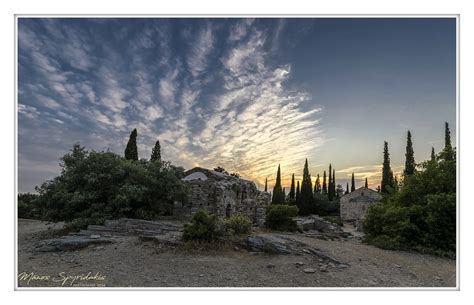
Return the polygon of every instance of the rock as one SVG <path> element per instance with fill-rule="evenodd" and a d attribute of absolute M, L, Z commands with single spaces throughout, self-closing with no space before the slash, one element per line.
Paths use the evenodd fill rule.
<path fill-rule="evenodd" d="M 273 238 L 269 236 L 248 236 L 245 241 L 248 249 L 255 251 L 260 251 L 277 254 L 290 254 L 291 251 L 284 242 Z"/>
<path fill-rule="evenodd" d="M 239 251 L 240 250 L 236 245 L 234 248 L 235 251 Z"/>
<path fill-rule="evenodd" d="M 98 246 L 94 249 L 97 250 L 102 250 L 106 247 L 102 246 Z"/>
<path fill-rule="evenodd" d="M 204 274 L 199 274 L 199 277 L 204 277 Z"/>
<path fill-rule="evenodd" d="M 329 262 L 328 265 L 329 267 L 334 268 L 335 266 L 335 264 L 331 262 Z"/>
<path fill-rule="evenodd" d="M 296 267 L 299 267 L 304 265 L 304 262 L 298 262 L 294 263 Z"/>
<path fill-rule="evenodd" d="M 114 242 L 112 239 L 99 237 L 100 238 L 92 238 L 85 236 L 81 236 L 69 235 L 64 237 L 55 239 L 51 239 L 43 241 L 36 246 L 35 251 L 42 252 L 68 251 L 71 251 L 84 248 L 90 245 L 104 243 L 110 243 Z"/>
<path fill-rule="evenodd" d="M 436 276 L 433 278 L 437 281 L 443 281 L 442 278 L 441 278 L 437 276 Z"/>
<path fill-rule="evenodd" d="M 102 236 L 95 234 L 93 234 L 89 236 L 91 237 L 89 238 L 94 239 L 98 239 Z"/>
<path fill-rule="evenodd" d="M 276 266 L 273 264 L 267 264 L 266 267 L 270 269 L 272 269 Z"/>
<path fill-rule="evenodd" d="M 327 272 L 327 265 L 324 265 L 320 266 L 319 270 L 322 272 Z"/>
<path fill-rule="evenodd" d="M 304 273 L 315 273 L 315 270 L 311 268 L 306 268 L 302 271 L 304 271 Z"/>

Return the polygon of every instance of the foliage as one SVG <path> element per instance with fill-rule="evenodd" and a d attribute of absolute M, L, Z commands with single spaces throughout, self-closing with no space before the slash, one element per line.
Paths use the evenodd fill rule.
<path fill-rule="evenodd" d="M 333 191 L 333 187 L 332 170 L 332 166 L 330 163 L 329 168 L 329 176 L 328 193 L 328 197 L 329 201 L 333 201 L 335 196 L 335 193 Z"/>
<path fill-rule="evenodd" d="M 156 141 L 155 145 L 152 150 L 152 153 L 150 159 L 151 162 L 157 161 L 161 161 L 161 149 L 160 142 L 158 141 Z"/>
<path fill-rule="evenodd" d="M 303 172 L 303 178 L 299 198 L 297 202 L 298 210 L 300 215 L 307 215 L 311 214 L 314 210 L 314 202 L 312 184 L 311 177 L 309 172 L 308 163 L 307 159 L 306 159 Z"/>
<path fill-rule="evenodd" d="M 265 225 L 269 228 L 274 230 L 285 231 L 294 231 L 299 230 L 296 221 L 292 218 L 298 215 L 298 209 L 296 206 L 284 205 L 270 205 L 267 209 L 266 214 L 266 218 Z"/>
<path fill-rule="evenodd" d="M 399 191 L 385 196 L 382 202 L 369 208 L 364 224 L 365 241 L 378 246 L 391 249 L 415 250 L 434 253 L 454 253 L 456 249 L 456 166 L 455 157 L 451 160 L 445 160 L 441 158 L 442 152 L 436 157 L 437 161 L 426 161 L 420 164 L 420 170 L 405 178 Z"/>
<path fill-rule="evenodd" d="M 128 160 L 116 154 L 109 152 L 88 151 L 77 143 L 71 151 L 62 158 L 62 168 L 60 176 L 44 183 L 36 189 L 39 194 L 38 203 L 41 207 L 43 216 L 46 220 L 55 221 L 65 221 L 77 227 L 83 227 L 88 224 L 101 223 L 106 219 L 111 219 L 124 217 L 152 219 L 160 215 L 171 215 L 173 202 L 186 200 L 186 186 L 181 180 L 184 172 L 182 168 L 173 166 L 168 162 L 157 161 L 153 162 Z"/>
<path fill-rule="evenodd" d="M 414 174 L 416 166 L 415 163 L 413 145 L 411 137 L 411 133 L 409 130 L 407 133 L 407 140 L 405 157 L 406 157 L 404 173 L 405 177 L 406 176 Z"/>
<path fill-rule="evenodd" d="M 290 185 L 289 199 L 293 200 L 293 201 L 295 200 L 296 192 L 295 187 L 295 183 L 294 174 L 292 174 L 291 187 Z"/>
<path fill-rule="evenodd" d="M 339 201 L 337 200 L 333 201 L 329 201 L 327 197 L 320 194 L 315 194 L 314 197 L 314 203 L 315 201 L 314 209 L 313 213 L 322 216 L 335 216 L 339 215 L 340 207 Z"/>
<path fill-rule="evenodd" d="M 281 185 L 281 181 L 280 164 L 278 167 L 275 185 L 273 189 L 272 198 L 272 204 L 284 204 L 285 202 L 285 196 L 282 189 Z"/>
<path fill-rule="evenodd" d="M 236 214 L 234 215 L 233 215 L 229 218 L 225 220 L 225 227 L 227 232 L 231 231 L 232 233 L 237 234 L 244 234 L 249 232 L 251 227 L 252 227 L 252 223 L 251 219 L 247 216 L 242 214 Z"/>
<path fill-rule="evenodd" d="M 327 191 L 326 176 L 326 171 L 323 172 L 323 177 L 322 192 L 320 192 L 324 195 L 327 195 Z"/>
<path fill-rule="evenodd" d="M 213 169 L 214 171 L 226 174 L 229 174 L 223 167 L 219 166 Z"/>
<path fill-rule="evenodd" d="M 35 219 L 41 219 L 41 215 L 42 213 L 41 208 L 38 204 L 38 196 L 37 194 L 25 193 L 20 193 L 22 194 L 18 194 L 18 217 L 20 218 Z"/>
<path fill-rule="evenodd" d="M 183 238 L 185 241 L 192 240 L 212 241 L 212 240 L 216 239 L 219 234 L 218 229 L 218 225 L 217 218 L 214 214 L 209 214 L 200 208 L 193 216 L 190 224 L 184 224 Z"/>
<path fill-rule="evenodd" d="M 138 160 L 137 139 L 137 130 L 135 129 L 134 128 L 130 135 L 129 140 L 126 147 L 124 155 L 125 155 L 125 159 L 129 160 L 133 160 L 137 161 Z"/>
<path fill-rule="evenodd" d="M 343 196 L 345 192 L 343 186 L 339 184 L 337 184 L 335 192 L 336 196 L 336 199 L 338 199 L 342 197 Z"/>
<path fill-rule="evenodd" d="M 229 175 L 237 178 L 240 178 L 240 174 L 239 174 L 236 172 L 232 173 Z"/>
<path fill-rule="evenodd" d="M 351 184 L 351 192 L 355 191 L 356 190 L 355 185 L 355 183 L 354 172 L 352 173 Z"/>
<path fill-rule="evenodd" d="M 385 140 L 384 145 L 384 152 L 383 154 L 384 158 L 382 172 L 381 192 L 384 193 L 390 193 L 393 189 L 394 182 L 393 173 L 390 166 L 390 159 L 388 149 L 388 144 Z"/>

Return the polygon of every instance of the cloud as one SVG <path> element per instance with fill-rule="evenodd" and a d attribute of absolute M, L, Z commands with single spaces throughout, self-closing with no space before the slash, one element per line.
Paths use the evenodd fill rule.
<path fill-rule="evenodd" d="M 258 28 L 253 19 L 195 22 L 193 27 L 178 27 L 171 22 L 137 23 L 130 21 L 85 22 L 81 25 L 60 20 L 38 20 L 19 23 L 19 60 L 26 77 L 19 83 L 19 112 L 22 118 L 19 130 L 21 137 L 19 151 L 37 151 L 38 139 L 50 143 L 51 149 L 41 158 L 48 164 L 56 160 L 76 141 L 92 149 L 109 149 L 121 154 L 131 129 L 137 127 L 139 134 L 139 156 L 148 158 L 153 144 L 158 138 L 162 143 L 162 157 L 187 168 L 198 165 L 208 167 L 220 165 L 260 184 L 268 177 L 271 182 L 279 162 L 286 175 L 301 171 L 305 158 L 312 156 L 326 140 L 320 124 L 321 107 L 308 107 L 312 98 L 307 92 L 290 87 L 292 69 L 289 63 L 275 63 L 268 59 L 275 34 Z M 32 160 L 33 156 L 24 155 L 25 160 Z"/>
<path fill-rule="evenodd" d="M 199 32 L 196 39 L 192 44 L 190 54 L 187 59 L 187 64 L 192 76 L 196 77 L 205 71 L 207 66 L 207 56 L 211 53 L 214 43 L 214 39 L 212 27 L 210 23 L 206 23 L 208 24 L 201 30 Z"/>

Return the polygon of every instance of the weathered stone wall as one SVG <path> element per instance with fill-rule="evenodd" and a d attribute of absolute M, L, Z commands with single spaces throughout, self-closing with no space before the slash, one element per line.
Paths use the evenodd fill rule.
<path fill-rule="evenodd" d="M 198 209 L 203 209 L 218 216 L 220 218 L 226 218 L 238 213 L 245 214 L 256 224 L 260 226 L 264 224 L 266 208 L 270 202 L 270 194 L 259 191 L 253 182 L 202 168 L 196 168 L 186 172 L 184 180 L 190 187 L 189 202 L 175 202 L 173 215 L 183 218 L 190 218 Z"/>
<path fill-rule="evenodd" d="M 379 202 L 381 198 L 381 195 L 375 191 L 364 187 L 362 187 L 340 198 L 340 216 L 342 220 L 347 221 L 361 220 L 364 219 L 368 209 L 370 206 Z"/>

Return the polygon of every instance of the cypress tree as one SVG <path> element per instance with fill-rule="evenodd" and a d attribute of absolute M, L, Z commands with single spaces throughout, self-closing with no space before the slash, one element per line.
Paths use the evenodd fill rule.
<path fill-rule="evenodd" d="M 155 161 L 161 161 L 161 153 L 160 142 L 158 141 L 157 140 L 153 149 L 152 148 L 152 153 L 150 159 L 150 161 L 154 162 Z"/>
<path fill-rule="evenodd" d="M 300 194 L 300 185 L 299 181 L 297 181 L 297 185 L 295 197 L 296 202 L 298 205 Z"/>
<path fill-rule="evenodd" d="M 397 176 L 394 176 L 393 189 L 396 192 L 398 192 L 399 188 L 399 182 Z"/>
<path fill-rule="evenodd" d="M 444 160 L 449 161 L 454 160 L 454 152 L 451 143 L 450 131 L 449 127 L 448 122 L 445 122 L 445 147 L 443 152 Z"/>
<path fill-rule="evenodd" d="M 336 196 L 336 185 L 335 174 L 335 170 L 333 167 L 333 173 L 332 178 L 333 180 L 332 185 L 333 189 L 332 193 L 333 191 L 333 196 Z"/>
<path fill-rule="evenodd" d="M 308 162 L 306 158 L 303 173 L 303 177 L 299 199 L 297 203 L 300 215 L 307 215 L 312 213 L 314 209 L 314 202 L 312 184 L 311 177 L 309 171 Z"/>
<path fill-rule="evenodd" d="M 404 175 L 407 176 L 414 174 L 415 170 L 415 163 L 413 147 L 411 136 L 411 132 L 409 130 L 407 134 L 406 155 L 405 153 L 406 159 L 405 164 Z"/>
<path fill-rule="evenodd" d="M 129 140 L 126 147 L 125 152 L 125 159 L 130 160 L 138 160 L 138 156 L 137 143 L 136 141 L 137 137 L 137 130 L 135 129 L 134 128 L 130 135 Z"/>
<path fill-rule="evenodd" d="M 293 199 L 294 201 L 295 197 L 295 185 L 294 174 L 292 174 L 291 187 L 290 186 L 289 198 Z"/>
<path fill-rule="evenodd" d="M 324 171 L 323 176 L 323 180 L 322 193 L 323 195 L 327 195 L 327 191 L 326 176 L 326 171 Z"/>
<path fill-rule="evenodd" d="M 434 147 L 432 147 L 431 156 L 431 161 L 434 162 L 436 161 L 436 157 Z"/>
<path fill-rule="evenodd" d="M 368 180 L 369 179 L 365 178 L 365 188 L 368 188 Z"/>
<path fill-rule="evenodd" d="M 390 166 L 390 159 L 388 149 L 388 144 L 385 140 L 384 145 L 384 157 L 382 173 L 381 190 L 382 193 L 389 193 L 392 188 L 393 190 L 394 184 L 394 180 L 393 173 Z"/>
<path fill-rule="evenodd" d="M 285 202 L 285 197 L 281 186 L 281 182 L 280 165 L 278 167 L 276 181 L 275 185 L 273 189 L 272 202 L 272 204 L 284 204 Z"/>
<path fill-rule="evenodd" d="M 332 166 L 330 163 L 329 168 L 329 176 L 328 191 L 328 199 L 329 201 L 333 201 L 334 197 L 332 182 Z"/>
<path fill-rule="evenodd" d="M 315 192 L 319 194 L 321 193 L 321 191 L 320 176 L 318 172 L 316 181 L 315 186 L 315 190 L 316 190 Z"/>
<path fill-rule="evenodd" d="M 352 173 L 351 188 L 351 192 L 355 191 L 356 187 L 355 189 L 355 182 L 354 173 Z"/>
<path fill-rule="evenodd" d="M 267 187 L 267 177 L 265 180 L 265 184 L 264 191 L 267 192 L 268 192 Z"/>
<path fill-rule="evenodd" d="M 349 194 L 349 183 L 347 182 L 346 186 L 346 190 L 345 194 Z"/>

